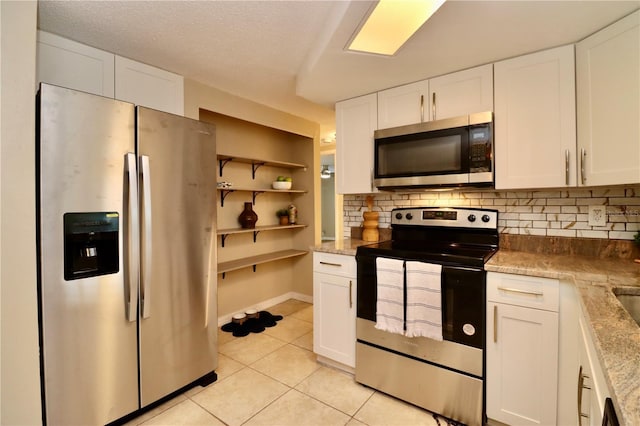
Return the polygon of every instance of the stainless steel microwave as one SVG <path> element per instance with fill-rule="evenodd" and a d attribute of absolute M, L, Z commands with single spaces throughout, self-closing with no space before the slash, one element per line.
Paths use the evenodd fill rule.
<path fill-rule="evenodd" d="M 399 189 L 464 186 L 494 187 L 493 122 L 493 112 L 484 112 L 463 116 L 379 130 L 374 132 L 374 185 L 380 189 Z"/>

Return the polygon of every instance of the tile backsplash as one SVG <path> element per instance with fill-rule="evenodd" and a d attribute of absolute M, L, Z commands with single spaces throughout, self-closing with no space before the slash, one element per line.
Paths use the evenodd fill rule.
<path fill-rule="evenodd" d="M 640 229 L 640 185 L 623 187 L 563 190 L 517 191 L 493 191 L 483 190 L 427 192 L 384 192 L 373 194 L 343 195 L 345 237 L 351 237 L 351 227 L 362 226 L 362 212 L 367 210 L 366 197 L 370 195 L 374 196 L 373 211 L 380 211 L 379 228 L 386 228 L 390 227 L 391 209 L 398 207 L 439 206 L 478 207 L 499 210 L 499 232 L 505 234 L 585 238 L 614 239 L 631 240 Z M 589 206 L 606 206 L 605 226 L 589 226 Z"/>

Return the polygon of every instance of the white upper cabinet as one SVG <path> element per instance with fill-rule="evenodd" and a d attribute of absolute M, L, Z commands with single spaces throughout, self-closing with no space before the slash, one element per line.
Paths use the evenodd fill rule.
<path fill-rule="evenodd" d="M 373 186 L 374 132 L 377 128 L 377 94 L 370 94 L 336 103 L 336 192 L 342 194 L 352 194 L 376 192 Z"/>
<path fill-rule="evenodd" d="M 576 186 L 576 127 L 574 45 L 569 45 L 494 63 L 495 107 L 495 189 L 535 188 Z"/>
<path fill-rule="evenodd" d="M 37 31 L 37 83 L 43 82 L 94 94 L 114 98 L 114 54 L 97 49 L 42 31 Z"/>
<path fill-rule="evenodd" d="M 163 111 L 183 115 L 184 111 L 184 80 L 182 76 L 128 59 L 42 31 L 38 31 L 37 56 L 37 82 L 44 82 L 72 89 L 125 101 Z"/>
<path fill-rule="evenodd" d="M 431 120 L 435 120 L 465 115 L 478 112 L 493 111 L 494 106 L 493 89 L 493 65 L 490 64 L 429 79 L 429 101 L 430 109 L 429 114 Z"/>
<path fill-rule="evenodd" d="M 115 84 L 115 98 L 139 105 L 179 115 L 184 115 L 184 81 L 182 76 L 125 58 L 116 55 L 115 60 L 116 79 Z"/>
<path fill-rule="evenodd" d="M 378 108 L 378 128 L 382 129 L 423 122 L 430 121 L 429 94 L 429 79 L 417 82 L 392 88 L 378 92 L 377 96 Z"/>
<path fill-rule="evenodd" d="M 603 185 L 640 183 L 640 10 L 576 44 L 578 141 L 580 161 L 579 185 Z"/>
<path fill-rule="evenodd" d="M 493 64 L 482 66 L 434 78 L 396 87 L 378 92 L 378 128 L 382 129 L 399 126 L 487 111 L 493 111 Z"/>

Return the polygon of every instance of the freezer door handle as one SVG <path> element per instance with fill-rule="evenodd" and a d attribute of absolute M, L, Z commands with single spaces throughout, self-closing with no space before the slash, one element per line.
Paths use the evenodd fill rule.
<path fill-rule="evenodd" d="M 132 322 L 136 321 L 137 317 L 138 283 L 139 271 L 139 219 L 138 196 L 138 184 L 136 162 L 136 155 L 128 152 L 125 156 L 125 171 L 126 187 L 128 192 L 126 202 L 127 216 L 127 235 L 126 239 L 128 258 L 128 263 L 127 274 L 125 274 L 126 287 L 125 291 L 129 294 L 125 301 L 125 314 L 128 321 Z"/>
<path fill-rule="evenodd" d="M 142 213 L 141 217 L 142 235 L 141 239 L 142 243 L 142 262 L 141 285 L 141 304 L 142 318 L 149 318 L 151 314 L 151 305 L 152 255 L 152 219 L 151 196 L 150 160 L 148 156 L 142 155 L 140 158 L 140 173 L 141 205 Z"/>

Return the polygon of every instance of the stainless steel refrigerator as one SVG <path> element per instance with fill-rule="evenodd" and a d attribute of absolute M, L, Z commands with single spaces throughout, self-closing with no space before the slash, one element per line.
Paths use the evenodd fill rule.
<path fill-rule="evenodd" d="M 215 380 L 217 362 L 216 263 L 215 259 L 216 159 L 214 127 L 209 124 L 107 98 L 42 83 L 37 100 L 38 120 L 37 163 L 39 280 L 38 278 L 44 422 L 54 425 L 90 425 L 110 423 L 150 405 L 179 390 Z"/>

